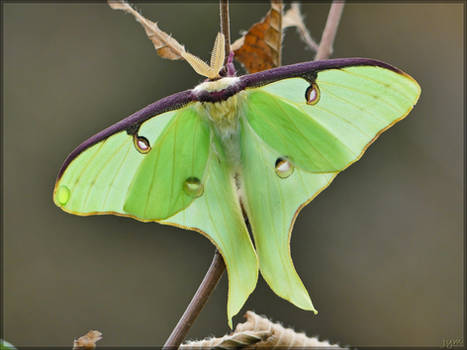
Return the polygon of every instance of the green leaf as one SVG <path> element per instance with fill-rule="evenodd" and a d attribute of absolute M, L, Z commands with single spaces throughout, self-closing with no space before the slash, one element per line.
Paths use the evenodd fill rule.
<path fill-rule="evenodd" d="M 11 344 L 4 340 L 0 339 L 0 350 L 16 350 L 16 348 Z"/>

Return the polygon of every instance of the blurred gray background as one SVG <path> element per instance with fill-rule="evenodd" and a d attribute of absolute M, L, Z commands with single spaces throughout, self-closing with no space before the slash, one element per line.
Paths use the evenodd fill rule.
<path fill-rule="evenodd" d="M 3 11 L 3 102 L 4 189 L 3 200 L 4 298 L 2 323 L 6 340 L 18 345 L 71 345 L 73 339 L 95 328 L 105 335 L 99 345 L 162 345 L 190 300 L 211 261 L 214 249 L 210 242 L 197 233 L 155 224 L 145 224 L 124 218 L 105 216 L 84 218 L 66 214 L 53 205 L 52 194 L 55 177 L 68 152 L 89 136 L 152 102 L 170 94 L 196 86 L 202 79 L 184 62 L 159 59 L 140 25 L 130 16 L 110 9 L 106 4 L 4 4 Z M 291 250 L 295 264 L 320 314 L 303 311 L 276 296 L 261 279 L 241 313 L 234 320 L 234 324 L 243 321 L 242 314 L 249 308 L 312 335 L 351 345 L 443 345 L 443 341 L 463 338 L 463 295 L 463 131 L 464 69 L 463 4 L 379 4 L 349 4 L 345 7 L 333 57 L 369 57 L 384 60 L 410 73 L 422 86 L 421 99 L 409 117 L 385 133 L 358 162 L 338 176 L 334 183 L 301 212 L 294 227 Z M 217 2 L 208 3 L 140 4 L 138 8 L 193 52 L 207 60 L 219 25 Z M 225 275 L 188 335 L 190 339 L 228 332 L 226 316 L 227 279 Z M 233 39 L 264 15 L 269 4 L 232 3 L 231 24 Z M 311 60 L 314 56 L 299 39 L 294 30 L 286 30 L 282 64 Z M 329 4 L 303 4 L 302 8 L 312 36 L 319 41 Z"/>

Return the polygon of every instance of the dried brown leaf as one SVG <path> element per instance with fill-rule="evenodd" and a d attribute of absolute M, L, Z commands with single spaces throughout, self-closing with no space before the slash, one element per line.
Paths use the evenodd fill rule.
<path fill-rule="evenodd" d="M 282 22 L 282 28 L 285 29 L 289 27 L 295 27 L 302 41 L 309 46 L 312 50 L 317 51 L 319 46 L 312 38 L 309 32 L 304 23 L 302 15 L 300 9 L 300 3 L 292 3 L 290 9 L 286 11 L 283 17 Z"/>
<path fill-rule="evenodd" d="M 331 344 L 327 341 L 321 341 L 316 337 L 309 337 L 302 333 L 298 333 L 290 328 L 284 328 L 281 324 L 272 322 L 266 318 L 258 315 L 251 311 L 247 311 L 246 316 L 247 321 L 238 325 L 235 329 L 234 333 L 251 331 L 252 332 L 266 331 L 272 333 L 271 336 L 255 344 L 254 348 L 267 347 L 267 348 L 278 347 L 282 349 L 291 349 L 295 347 L 318 348 L 328 347 L 337 348 L 341 348 L 335 344 Z"/>
<path fill-rule="evenodd" d="M 280 66 L 281 62 L 282 34 L 282 13 L 283 5 L 281 0 L 271 0 L 271 8 L 263 19 L 259 22 L 253 25 L 244 36 L 236 41 L 232 45 L 232 49 L 235 53 L 235 59 L 241 63 L 249 73 L 252 73 L 269 69 Z"/>
<path fill-rule="evenodd" d="M 274 323 L 265 317 L 258 315 L 251 311 L 247 311 L 246 316 L 246 322 L 237 325 L 234 331 L 230 334 L 217 338 L 209 338 L 197 341 L 188 341 L 179 348 L 184 350 L 193 349 L 230 349 L 259 349 L 278 348 L 282 349 L 307 348 L 313 348 L 318 349 L 331 347 L 329 348 L 343 349 L 337 345 L 329 343 L 328 341 L 322 341 L 315 337 L 309 337 L 302 333 L 296 333 L 293 329 L 284 327 L 278 323 Z"/>
<path fill-rule="evenodd" d="M 241 37 L 234 41 L 231 45 L 231 49 L 232 51 L 236 51 L 240 49 L 243 46 L 245 38 L 246 31 Z"/>
<path fill-rule="evenodd" d="M 180 346 L 180 349 L 186 350 L 193 349 L 201 349 L 199 348 L 208 349 L 240 349 L 250 347 L 255 344 L 266 339 L 271 336 L 271 332 L 265 331 L 247 331 L 235 333 L 218 338 L 209 338 L 198 341 L 190 341 Z"/>
<path fill-rule="evenodd" d="M 225 55 L 225 37 L 220 33 L 217 35 L 211 57 L 211 66 L 196 56 L 187 52 L 185 47 L 168 34 L 160 29 L 156 23 L 146 18 L 133 8 L 129 4 L 123 0 L 108 0 L 108 4 L 112 9 L 119 10 L 132 14 L 135 18 L 143 27 L 147 35 L 152 42 L 157 52 L 160 57 L 173 60 L 184 59 L 188 62 L 197 73 L 207 77 L 213 79 L 219 76 L 219 72 L 223 66 Z"/>
<path fill-rule="evenodd" d="M 143 27 L 147 35 L 152 42 L 159 56 L 166 59 L 175 60 L 182 59 L 185 47 L 168 34 L 160 29 L 156 23 L 147 19 L 123 0 L 108 0 L 108 4 L 112 9 L 119 10 L 132 14 L 135 18 Z"/>
<path fill-rule="evenodd" d="M 96 342 L 102 339 L 102 333 L 96 330 L 91 330 L 86 334 L 84 335 L 79 338 L 74 340 L 73 349 L 74 350 L 86 350 L 95 349 L 96 345 Z"/>

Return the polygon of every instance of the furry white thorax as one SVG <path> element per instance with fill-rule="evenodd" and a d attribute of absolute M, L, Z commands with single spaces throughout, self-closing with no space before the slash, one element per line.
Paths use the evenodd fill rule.
<path fill-rule="evenodd" d="M 238 121 L 239 117 L 245 97 L 245 91 L 241 91 L 223 101 L 215 102 L 201 102 L 201 110 L 203 110 L 208 119 L 213 125 L 216 131 L 222 140 L 229 138 L 234 134 L 238 134 Z M 204 91 L 213 92 L 223 90 L 235 84 L 240 80 L 236 77 L 226 77 L 215 81 L 203 82 L 193 89 L 195 94 L 200 94 Z"/>
<path fill-rule="evenodd" d="M 225 77 L 214 81 L 210 81 L 204 82 L 196 86 L 193 90 L 194 94 L 199 94 L 203 91 L 213 92 L 214 91 L 220 91 L 229 87 L 230 86 L 234 85 L 239 81 L 239 77 Z"/>
<path fill-rule="evenodd" d="M 240 156 L 239 133 L 240 128 L 239 121 L 240 116 L 243 112 L 244 104 L 247 92 L 241 91 L 223 101 L 215 102 L 200 102 L 199 106 L 200 110 L 210 122 L 223 145 L 229 166 L 233 173 L 237 172 L 238 165 L 240 164 Z M 197 94 L 207 91 L 211 92 L 224 90 L 230 86 L 235 85 L 239 79 L 235 77 L 227 77 L 215 81 L 202 83 L 196 87 L 193 91 Z"/>
<path fill-rule="evenodd" d="M 223 139 L 238 132 L 238 123 L 239 115 L 244 98 L 244 92 L 239 92 L 226 100 L 218 102 L 204 102 L 201 104 L 209 119 L 213 124 L 219 136 Z"/>

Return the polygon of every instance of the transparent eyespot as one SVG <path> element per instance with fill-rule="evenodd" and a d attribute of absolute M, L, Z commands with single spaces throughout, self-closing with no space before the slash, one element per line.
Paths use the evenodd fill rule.
<path fill-rule="evenodd" d="M 144 154 L 149 152 L 151 149 L 149 141 L 144 137 L 143 136 L 139 136 L 135 134 L 133 138 L 134 144 L 136 148 L 139 152 Z"/>
<path fill-rule="evenodd" d="M 59 204 L 63 206 L 69 201 L 71 193 L 70 189 L 66 186 L 65 185 L 61 185 L 58 189 L 57 192 L 56 197 Z"/>
<path fill-rule="evenodd" d="M 305 94 L 306 102 L 306 103 L 310 105 L 314 105 L 319 102 L 320 96 L 320 92 L 317 84 L 316 83 L 312 83 L 306 90 Z"/>
<path fill-rule="evenodd" d="M 183 188 L 186 194 L 192 197 L 199 197 L 203 194 L 204 190 L 204 186 L 198 178 L 194 177 L 190 177 L 186 179 L 184 183 Z"/>
<path fill-rule="evenodd" d="M 281 178 L 286 178 L 290 176 L 293 172 L 294 170 L 294 166 L 290 161 L 290 160 L 285 157 L 280 157 L 276 160 L 275 165 L 275 171 L 277 175 Z"/>

